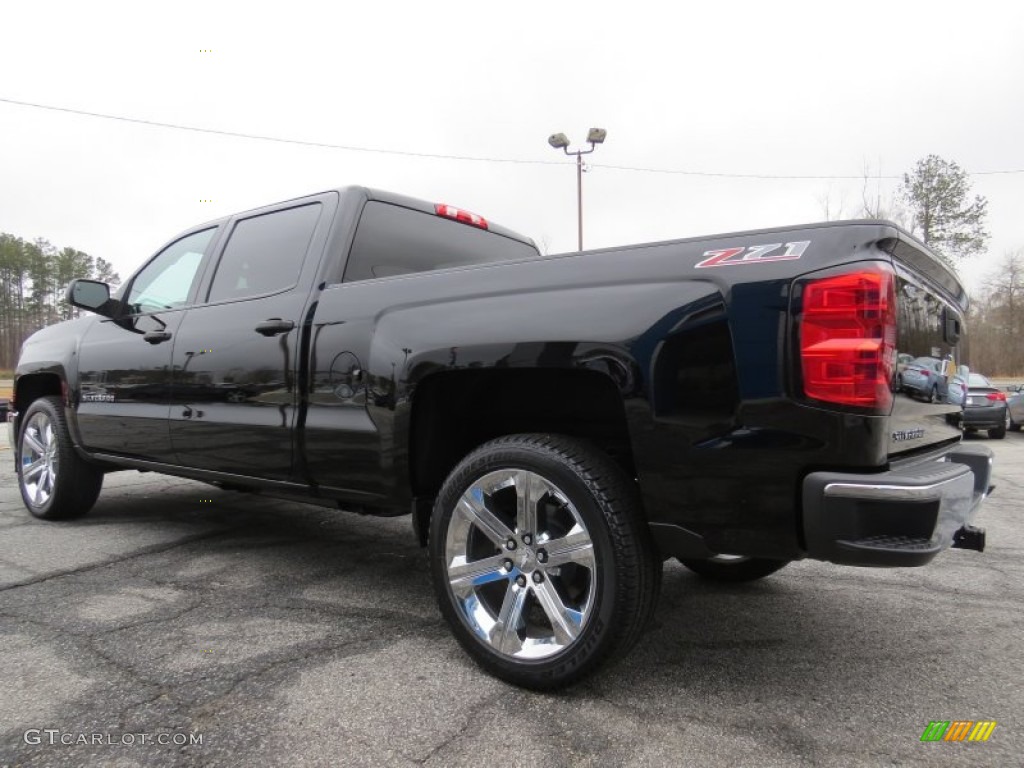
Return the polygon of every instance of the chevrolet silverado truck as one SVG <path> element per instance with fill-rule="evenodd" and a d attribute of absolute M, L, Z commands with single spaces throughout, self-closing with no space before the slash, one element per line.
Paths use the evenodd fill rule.
<path fill-rule="evenodd" d="M 701 577 L 736 582 L 762 578 L 803 557 L 855 566 L 921 566 L 949 547 L 983 550 L 985 532 L 971 524 L 990 487 L 992 453 L 984 446 L 962 443 L 957 404 L 921 401 L 896 392 L 897 355 L 963 358 L 967 296 L 956 276 L 925 246 L 888 221 L 835 222 L 546 256 L 528 239 L 464 210 L 358 187 L 347 187 L 233 215 L 186 230 L 161 248 L 114 295 L 106 284 L 80 279 L 68 286 L 68 302 L 92 313 L 39 331 L 25 342 L 16 371 L 10 429 L 23 503 L 39 519 L 64 519 L 84 515 L 97 500 L 106 471 L 151 471 L 373 515 L 409 514 L 427 555 L 441 613 L 466 651 L 486 670 L 510 682 L 539 689 L 568 685 L 637 642 L 655 609 L 664 560 L 676 558 Z"/>

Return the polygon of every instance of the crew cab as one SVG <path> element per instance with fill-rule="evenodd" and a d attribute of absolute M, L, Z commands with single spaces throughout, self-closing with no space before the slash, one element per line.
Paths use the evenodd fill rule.
<path fill-rule="evenodd" d="M 573 682 L 636 643 L 655 610 L 664 559 L 673 557 L 704 578 L 736 582 L 762 578 L 803 557 L 856 566 L 920 566 L 951 546 L 982 550 L 985 533 L 972 523 L 990 488 L 992 453 L 982 445 L 961 443 L 957 403 L 920 401 L 896 391 L 898 355 L 961 359 L 967 296 L 958 279 L 927 247 L 888 221 L 833 222 L 543 256 L 529 239 L 460 208 L 349 186 L 226 217 L 184 231 L 158 250 L 114 295 L 104 283 L 79 279 L 68 287 L 68 301 L 93 313 L 37 332 L 24 345 L 16 371 L 11 432 L 21 493 L 31 514 L 49 520 L 83 515 L 95 504 L 106 472 L 129 469 L 153 471 L 375 515 L 409 514 L 428 555 L 439 607 L 459 642 L 486 670 L 519 685 L 548 689 Z"/>

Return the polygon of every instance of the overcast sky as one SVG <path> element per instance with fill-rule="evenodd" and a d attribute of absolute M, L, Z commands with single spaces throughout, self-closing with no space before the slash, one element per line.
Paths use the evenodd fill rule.
<path fill-rule="evenodd" d="M 464 207 L 532 237 L 549 253 L 576 248 L 575 171 L 571 161 L 548 146 L 546 136 L 559 130 L 580 143 L 592 125 L 609 131 L 584 178 L 585 247 L 597 247 L 822 220 L 825 196 L 849 216 L 859 212 L 861 179 L 757 179 L 615 170 L 613 166 L 707 173 L 814 176 L 900 175 L 929 152 L 957 162 L 969 172 L 1024 170 L 1024 2 L 844 2 L 807 2 L 696 3 L 408 2 L 76 2 L 0 3 L 0 98 L 168 123 L 372 149 L 523 161 L 516 163 L 436 159 L 283 144 L 112 121 L 0 102 L 0 231 L 77 248 L 112 261 L 124 278 L 179 229 L 238 210 L 346 184 L 363 184 Z M 974 191 L 989 198 L 990 254 L 965 272 L 972 287 L 1008 250 L 1024 248 L 1024 172 L 972 176 Z M 898 181 L 883 178 L 870 184 L 889 197 Z"/>

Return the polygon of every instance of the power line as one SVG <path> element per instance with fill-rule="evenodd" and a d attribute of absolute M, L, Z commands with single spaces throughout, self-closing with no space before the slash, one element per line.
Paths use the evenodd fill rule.
<path fill-rule="evenodd" d="M 320 142 L 232 131 L 156 121 L 11 99 L 0 97 L 0 103 L 83 116 L 162 128 L 253 140 L 319 148 L 419 158 L 528 165 L 565 165 L 564 161 L 488 157 L 434 153 L 367 147 Z M 863 180 L 865 175 L 804 175 L 713 172 L 603 164 L 593 163 L 591 167 L 619 171 L 720 178 L 776 180 Z M 969 172 L 969 176 L 1007 175 L 1024 173 L 1024 168 Z M 903 175 L 869 175 L 868 179 L 900 180 Z"/>
<path fill-rule="evenodd" d="M 26 107 L 142 125 L 238 138 L 312 147 L 422 158 L 501 163 L 547 165 L 565 165 L 560 161 L 527 160 L 508 158 L 495 158 L 409 151 L 355 146 L 246 133 L 155 121 L 76 109 L 14 100 L 0 97 L 0 102 Z"/>
<path fill-rule="evenodd" d="M 614 165 L 594 164 L 592 166 L 606 169 L 635 172 L 706 177 L 714 177 L 744 179 L 784 180 L 862 180 L 866 176 L 861 175 L 793 175 L 759 174 L 708 172 Z M 902 175 L 871 175 L 866 177 L 868 180 L 879 179 L 902 179 Z M 1008 173 L 1014 173 L 1020 171 L 1011 171 Z"/>
<path fill-rule="evenodd" d="M 715 177 L 745 179 L 785 180 L 873 180 L 877 179 L 896 180 L 903 180 L 903 175 L 883 175 L 875 174 L 853 175 L 789 175 L 732 173 L 663 169 L 642 167 L 611 165 L 592 163 L 591 166 L 612 170 L 616 170 L 649 173 L 683 175 L 705 177 Z M 980 176 L 1006 174 L 1017 174 L 1024 173 L 1024 169 L 967 172 L 971 176 Z"/>

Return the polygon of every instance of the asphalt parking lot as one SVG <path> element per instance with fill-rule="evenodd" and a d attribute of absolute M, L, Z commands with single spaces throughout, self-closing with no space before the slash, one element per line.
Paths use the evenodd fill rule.
<path fill-rule="evenodd" d="M 0 455 L 0 766 L 138 765 L 545 766 L 1019 765 L 1024 748 L 1024 543 L 1020 501 L 1024 485 L 1024 434 L 1010 433 L 1004 441 L 984 441 L 996 450 L 996 490 L 977 522 L 988 529 L 987 552 L 949 551 L 923 569 L 866 570 L 802 561 L 757 584 L 731 587 L 706 584 L 676 564 L 668 564 L 655 627 L 628 659 L 564 694 L 542 695 L 514 689 L 479 672 L 452 640 L 433 603 L 424 553 L 414 544 L 408 519 L 377 520 L 226 492 L 202 484 L 134 472 L 112 474 L 91 516 L 62 525 L 32 520 L 21 506 L 6 444 Z M 921 733 L 932 720 L 990 720 L 999 723 L 985 743 L 921 743 Z"/>

